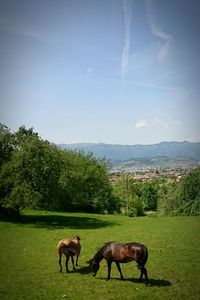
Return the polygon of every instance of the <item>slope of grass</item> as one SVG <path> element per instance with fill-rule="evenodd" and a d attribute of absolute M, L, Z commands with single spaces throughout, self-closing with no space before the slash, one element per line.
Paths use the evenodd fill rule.
<path fill-rule="evenodd" d="M 200 299 L 200 272 L 199 268 L 200 262 L 200 237 L 199 233 L 200 225 L 200 217 L 173 217 L 160 218 L 154 217 L 130 218 L 122 216 L 99 215 L 71 213 L 61 213 L 26 211 L 22 219 L 17 222 L 0 221 L 0 263 L 1 267 L 0 278 L 0 299 L 49 299 L 88 299 L 168 299 Z M 106 262 L 102 260 L 101 267 L 95 279 L 89 273 L 86 261 L 93 256 L 102 244 L 111 240 L 123 242 L 136 241 L 146 244 L 149 250 L 149 257 L 147 265 L 151 286 L 147 287 L 142 283 L 138 283 L 139 272 L 133 262 L 122 265 L 122 270 L 125 280 L 121 281 L 115 265 L 112 266 L 111 280 L 106 283 L 107 269 Z M 71 237 L 78 233 L 81 238 L 82 250 L 77 271 L 69 274 L 59 273 L 58 260 L 56 250 L 57 241 L 65 237 Z M 69 268 L 73 269 L 70 261 Z"/>

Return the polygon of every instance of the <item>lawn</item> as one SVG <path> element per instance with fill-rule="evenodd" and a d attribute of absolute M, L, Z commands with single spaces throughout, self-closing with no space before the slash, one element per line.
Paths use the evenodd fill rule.
<path fill-rule="evenodd" d="M 0 263 L 1 267 L 0 278 L 0 299 L 18 300 L 39 299 L 88 299 L 102 300 L 118 299 L 200 299 L 200 217 L 152 217 L 130 218 L 123 216 L 99 215 L 89 214 L 27 211 L 19 222 L 0 221 Z M 101 261 L 101 267 L 96 278 L 92 277 L 88 269 L 86 261 L 93 256 L 98 249 L 106 242 L 111 240 L 123 242 L 132 241 L 144 243 L 149 248 L 149 258 L 146 265 L 150 280 L 150 286 L 146 287 L 144 283 L 138 283 L 139 272 L 134 262 L 121 265 L 125 280 L 121 281 L 116 267 L 113 263 L 110 281 L 106 282 L 107 270 L 106 261 Z M 79 266 L 76 272 L 66 273 L 59 273 L 58 260 L 56 250 L 57 241 L 65 237 L 71 237 L 78 233 L 81 238 L 82 250 L 79 260 Z M 71 261 L 68 266 L 72 270 Z"/>

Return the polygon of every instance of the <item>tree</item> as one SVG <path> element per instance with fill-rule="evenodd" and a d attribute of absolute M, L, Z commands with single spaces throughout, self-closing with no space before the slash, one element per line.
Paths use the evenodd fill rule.
<path fill-rule="evenodd" d="M 1 178 L 2 178 L 0 187 L 1 201 L 6 207 L 11 207 L 17 211 L 26 207 L 48 209 L 54 207 L 54 200 L 56 197 L 56 192 L 58 187 L 57 183 L 60 175 L 59 171 L 60 165 L 59 154 L 57 148 L 53 147 L 47 142 L 40 140 L 38 137 L 34 136 L 24 141 L 20 148 L 15 150 L 10 161 L 4 165 L 1 171 Z"/>
<path fill-rule="evenodd" d="M 40 138 L 37 132 L 34 132 L 34 128 L 33 127 L 26 129 L 25 125 L 18 128 L 18 129 L 13 135 L 14 138 L 13 141 L 15 147 L 19 148 L 29 139 L 35 137 L 36 139 L 40 139 Z"/>
<path fill-rule="evenodd" d="M 180 205 L 175 209 L 174 213 L 180 215 L 200 215 L 200 167 L 198 167 L 192 171 L 183 178 L 180 182 L 177 198 L 177 201 Z"/>
<path fill-rule="evenodd" d="M 145 210 L 152 210 L 156 211 L 157 210 L 158 194 L 158 188 L 155 183 L 151 182 L 146 182 L 142 184 L 141 197 L 143 198 L 143 202 L 145 207 Z"/>
<path fill-rule="evenodd" d="M 0 184 L 0 207 L 11 208 L 16 211 L 20 211 L 24 208 L 42 209 L 51 210 L 62 210 L 85 211 L 99 213 L 112 213 L 120 210 L 120 204 L 117 197 L 114 194 L 109 179 L 107 165 L 104 161 L 100 161 L 96 159 L 90 154 L 85 154 L 81 152 L 75 152 L 58 149 L 55 145 L 41 139 L 38 134 L 34 132 L 32 128 L 26 129 L 23 125 L 12 135 L 6 126 L 1 126 L 1 149 L 4 156 L 0 170 L 1 181 Z"/>
<path fill-rule="evenodd" d="M 180 206 L 180 205 L 177 200 L 178 199 L 176 195 L 177 195 L 178 183 L 173 179 L 166 180 L 168 181 L 162 183 L 159 187 L 159 196 L 157 208 L 158 215 L 170 215 L 173 210 Z"/>
<path fill-rule="evenodd" d="M 179 183 L 176 183 L 176 181 L 171 182 L 171 181 L 167 183 L 163 188 L 162 186 L 161 194 L 159 202 L 159 214 L 176 215 L 200 215 L 200 167 L 199 167 L 189 173 L 189 174 L 185 175 Z"/>
<path fill-rule="evenodd" d="M 13 137 L 12 133 L 11 133 L 9 128 L 5 125 L 0 123 L 0 167 L 5 163 L 9 161 L 11 158 L 12 153 L 14 148 L 13 145 Z"/>
<path fill-rule="evenodd" d="M 115 199 L 114 194 L 113 196 L 111 185 L 109 181 L 107 169 L 106 165 L 104 163 L 97 160 L 90 154 L 85 155 L 85 154 L 80 152 L 76 153 L 71 151 L 67 151 L 65 150 L 62 154 L 62 170 L 59 182 L 62 189 L 65 197 L 62 201 L 63 208 L 67 209 L 84 211 L 100 213 L 107 212 L 111 213 L 115 211 L 119 211 L 119 205 Z"/>

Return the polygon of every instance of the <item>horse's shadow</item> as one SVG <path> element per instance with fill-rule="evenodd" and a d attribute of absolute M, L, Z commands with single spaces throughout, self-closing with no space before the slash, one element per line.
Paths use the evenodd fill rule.
<path fill-rule="evenodd" d="M 75 270 L 73 270 L 69 273 L 78 273 L 82 275 L 85 275 L 90 273 L 90 269 L 89 266 L 85 266 L 81 267 L 77 267 L 77 269 Z"/>
<path fill-rule="evenodd" d="M 162 279 L 149 279 L 149 286 L 151 287 L 155 286 L 160 287 L 164 287 L 171 286 L 171 285 L 170 281 Z M 75 270 L 71 271 L 71 273 L 78 273 L 82 275 L 85 275 L 90 273 L 90 271 L 91 271 L 89 266 L 82 266 L 84 267 L 80 267 Z M 135 283 L 139 283 L 139 279 L 135 278 L 125 278 L 122 280 L 119 278 L 114 278 L 116 277 L 112 278 L 111 277 L 110 281 L 114 280 L 121 281 L 127 281 Z M 106 282 L 106 277 L 98 277 L 98 276 L 94 279 L 101 280 L 105 280 Z"/>
<path fill-rule="evenodd" d="M 149 279 L 149 286 L 151 287 L 155 286 L 162 287 L 171 286 L 171 285 L 170 281 L 162 279 Z M 135 283 L 145 283 L 143 282 L 145 281 L 139 282 L 139 279 L 135 278 L 125 278 L 122 280 L 119 278 L 111 278 L 110 280 L 124 281 L 127 281 Z M 106 282 L 106 278 L 104 277 L 96 277 L 96 279 L 101 280 L 105 280 Z"/>
<path fill-rule="evenodd" d="M 162 279 L 149 279 L 149 286 L 155 286 L 162 287 L 171 286 L 171 285 L 170 281 Z M 135 283 L 138 283 L 139 281 L 138 279 L 134 278 L 128 278 L 123 280 L 133 282 Z"/>

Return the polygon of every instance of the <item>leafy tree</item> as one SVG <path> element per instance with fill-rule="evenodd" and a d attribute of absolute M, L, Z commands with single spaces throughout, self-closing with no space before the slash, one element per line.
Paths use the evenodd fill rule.
<path fill-rule="evenodd" d="M 65 151 L 62 153 L 63 165 L 62 170 L 59 182 L 65 196 L 65 199 L 62 200 L 62 204 L 63 208 L 68 209 L 85 211 L 92 212 L 102 213 L 106 211 L 110 213 L 119 210 L 119 206 L 115 200 L 113 195 L 111 186 L 109 182 L 107 168 L 105 164 L 96 160 L 92 155 L 86 155 L 82 152 L 77 153 L 70 151 Z"/>
<path fill-rule="evenodd" d="M 146 182 L 144 183 L 143 183 L 141 191 L 141 197 L 143 198 L 143 202 L 145 207 L 145 210 L 157 210 L 158 192 L 158 188 L 156 184 L 152 182 Z"/>
<path fill-rule="evenodd" d="M 14 148 L 13 145 L 13 137 L 12 133 L 11 133 L 9 128 L 5 125 L 0 123 L 0 167 L 5 163 L 9 161 L 11 158 L 12 153 Z"/>
<path fill-rule="evenodd" d="M 188 173 L 190 174 L 185 175 L 179 183 L 176 183 L 176 181 L 171 182 L 171 181 L 166 184 L 160 191 L 160 198 L 158 208 L 159 214 L 178 215 L 200 215 L 200 167 L 199 167 Z"/>
<path fill-rule="evenodd" d="M 20 150 L 16 149 L 13 153 L 12 158 L 8 163 L 4 165 L 1 171 L 1 181 L 0 188 L 1 202 L 6 206 L 18 210 L 23 209 L 24 207 L 48 209 L 52 207 L 56 196 L 57 187 L 57 183 L 59 176 L 59 170 L 60 166 L 59 155 L 57 148 L 52 147 L 48 142 L 42 141 L 34 135 L 31 139 L 27 139 L 21 146 Z"/>
<path fill-rule="evenodd" d="M 158 208 L 157 209 L 158 215 L 170 215 L 172 211 L 178 207 L 179 205 L 178 201 L 177 200 L 177 196 L 178 183 L 174 180 L 172 180 L 170 179 L 160 185 L 159 188 Z"/>
<path fill-rule="evenodd" d="M 138 217 L 140 216 L 144 216 L 144 204 L 142 198 L 140 197 L 137 194 L 134 196 L 131 195 L 129 198 L 129 216 L 134 216 Z"/>
<path fill-rule="evenodd" d="M 30 138 L 36 137 L 34 138 L 39 139 L 41 139 L 40 138 L 37 132 L 34 132 L 34 128 L 32 127 L 27 129 L 25 126 L 22 126 L 18 128 L 18 129 L 13 135 L 14 138 L 13 141 L 15 147 L 19 148 Z"/>
<path fill-rule="evenodd" d="M 123 174 L 117 181 L 113 187 L 115 195 L 119 199 L 118 202 L 121 206 L 122 210 L 124 211 L 126 215 L 133 216 L 143 216 L 144 214 L 144 205 L 142 197 L 141 186 L 141 184 L 134 182 L 134 180 L 127 174 Z"/>
<path fill-rule="evenodd" d="M 198 167 L 185 176 L 180 182 L 178 191 L 177 196 L 177 201 L 179 205 L 174 211 L 173 213 L 177 215 L 200 215 L 200 167 Z"/>

